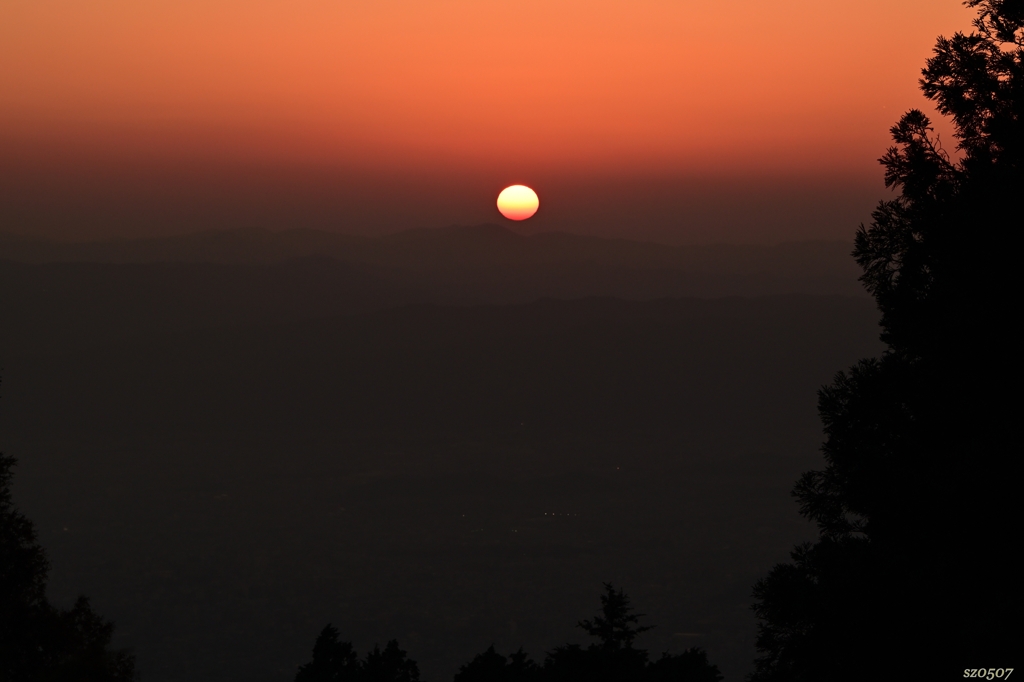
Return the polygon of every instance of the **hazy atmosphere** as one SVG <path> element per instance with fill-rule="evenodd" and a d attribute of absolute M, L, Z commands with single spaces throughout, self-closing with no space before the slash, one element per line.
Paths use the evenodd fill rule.
<path fill-rule="evenodd" d="M 433 0 L 406 4 L 208 1 L 143 4 L 119 0 L 86 5 L 65 0 L 13 1 L 0 8 L 0 222 L 3 231 L 66 238 L 167 235 L 227 227 L 310 228 L 365 234 L 493 221 L 493 197 L 504 186 L 525 182 L 544 196 L 544 208 L 524 230 L 569 232 L 672 243 L 764 243 L 808 239 L 849 240 L 884 191 L 876 160 L 888 144 L 887 128 L 904 109 L 929 105 L 917 90 L 918 71 L 937 34 L 968 28 L 972 12 L 955 2 L 871 0 L 840 9 L 804 0 L 775 3 L 646 1 L 641 3 Z"/>

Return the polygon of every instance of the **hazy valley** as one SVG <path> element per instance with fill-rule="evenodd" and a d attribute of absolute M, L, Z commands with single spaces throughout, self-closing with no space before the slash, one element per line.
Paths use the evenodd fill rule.
<path fill-rule="evenodd" d="M 765 247 L 674 247 L 553 235 L 523 237 L 498 228 L 462 228 L 362 239 L 318 233 L 209 233 L 180 238 L 65 245 L 8 238 L 0 240 L 0 363 L 3 367 L 2 448 L 20 459 L 16 501 L 37 523 L 53 564 L 52 593 L 62 602 L 83 591 L 117 624 L 117 643 L 134 647 L 146 680 L 287 680 L 306 657 L 316 631 L 330 620 L 361 647 L 396 636 L 431 680 L 447 679 L 461 663 L 493 642 L 505 651 L 523 645 L 536 657 L 555 644 L 582 638 L 572 625 L 594 610 L 602 580 L 623 585 L 656 628 L 643 642 L 654 652 L 703 645 L 731 680 L 746 672 L 753 654 L 754 621 L 748 609 L 750 585 L 796 541 L 814 535 L 786 495 L 797 474 L 819 462 L 815 390 L 848 364 L 879 349 L 874 303 L 860 292 L 848 245 L 823 242 Z"/>

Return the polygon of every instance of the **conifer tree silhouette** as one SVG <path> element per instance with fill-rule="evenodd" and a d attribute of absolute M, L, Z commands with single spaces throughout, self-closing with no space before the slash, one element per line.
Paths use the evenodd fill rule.
<path fill-rule="evenodd" d="M 567 681 L 586 680 L 617 682 L 638 681 L 644 679 L 648 661 L 648 651 L 633 647 L 633 642 L 638 635 L 650 630 L 651 626 L 638 626 L 642 614 L 634 614 L 628 597 L 621 588 L 616 590 L 612 584 L 604 583 L 605 592 L 601 596 L 601 613 L 593 618 L 580 621 L 577 626 L 599 641 L 585 648 L 572 644 L 557 647 L 547 655 L 544 664 L 545 676 L 550 679 Z"/>
<path fill-rule="evenodd" d="M 339 631 L 328 623 L 316 639 L 313 649 L 312 661 L 300 667 L 295 678 L 295 682 L 358 682 L 361 672 L 357 656 L 351 644 L 339 640 Z"/>
<path fill-rule="evenodd" d="M 633 614 L 629 599 L 621 588 L 617 590 L 609 583 L 604 583 L 605 593 L 601 596 L 602 614 L 579 622 L 578 626 L 594 637 L 599 639 L 603 648 L 614 651 L 631 648 L 636 636 L 652 629 L 653 626 L 638 626 L 639 619 L 645 614 Z"/>
<path fill-rule="evenodd" d="M 920 80 L 922 91 L 954 125 L 958 159 L 945 152 L 926 114 L 911 109 L 891 130 L 895 144 L 882 158 L 887 186 L 901 191 L 897 198 L 879 203 L 870 226 L 857 232 L 854 255 L 863 270 L 862 281 L 879 305 L 885 353 L 879 358 L 863 360 L 819 392 L 819 407 L 825 433 L 825 469 L 804 474 L 793 489 L 803 515 L 819 524 L 820 540 L 796 547 L 790 564 L 778 565 L 754 587 L 754 611 L 760 620 L 756 668 L 751 680 L 861 680 L 879 676 L 936 679 L 958 676 L 970 665 L 1007 665 L 1020 637 L 1018 579 L 1004 551 L 1008 538 L 1020 536 L 1020 514 L 1015 502 L 1016 398 L 1007 398 L 1006 387 L 1020 385 L 1012 307 L 1017 287 L 1015 254 L 1005 246 L 1008 228 L 1019 221 L 1024 174 L 1024 2 L 1020 0 L 970 0 L 964 4 L 979 10 L 974 32 L 939 39 Z"/>

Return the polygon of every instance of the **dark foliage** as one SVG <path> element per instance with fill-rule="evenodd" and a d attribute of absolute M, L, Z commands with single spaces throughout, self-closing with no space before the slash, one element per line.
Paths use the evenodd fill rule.
<path fill-rule="evenodd" d="M 374 649 L 368 653 L 363 665 L 363 674 L 365 682 L 419 682 L 419 669 L 415 662 L 408 658 L 407 653 L 399 648 L 396 640 L 390 640 L 382 652 L 376 644 Z"/>
<path fill-rule="evenodd" d="M 493 646 L 462 667 L 455 677 L 455 682 L 520 682 L 524 681 L 551 682 L 718 682 L 723 679 L 716 666 L 709 663 L 705 652 L 697 646 L 675 656 L 664 654 L 656 662 L 649 662 L 648 651 L 632 647 L 634 638 L 652 627 L 637 625 L 642 614 L 634 614 L 627 596 L 621 589 L 617 590 L 610 584 L 605 584 L 605 594 L 601 596 L 602 611 L 600 615 L 580 622 L 578 626 L 600 641 L 585 647 L 575 644 L 560 646 L 549 652 L 542 667 L 533 663 L 521 649 L 507 658 L 497 653 Z"/>
<path fill-rule="evenodd" d="M 650 663 L 647 670 L 646 680 L 650 682 L 720 682 L 724 679 L 717 666 L 710 663 L 706 651 L 699 647 L 692 647 L 675 656 L 665 653 L 657 660 Z"/>
<path fill-rule="evenodd" d="M 492 645 L 484 652 L 476 656 L 472 661 L 462 666 L 454 678 L 454 682 L 525 682 L 539 680 L 541 669 L 534 661 L 530 660 L 522 648 L 511 654 L 508 658 L 497 653 Z"/>
<path fill-rule="evenodd" d="M 557 647 L 548 653 L 544 662 L 543 671 L 545 680 L 572 682 L 585 682 L 590 680 L 619 681 L 643 680 L 647 672 L 648 652 L 630 647 L 617 650 L 610 649 L 600 644 L 593 644 L 585 648 L 574 643 Z"/>
<path fill-rule="evenodd" d="M 612 651 L 632 648 L 632 644 L 637 635 L 652 629 L 652 626 L 638 626 L 639 619 L 645 614 L 633 614 L 627 597 L 622 589 L 616 590 L 611 584 L 605 583 L 605 594 L 601 596 L 602 614 L 591 619 L 581 621 L 577 624 L 590 635 L 599 639 L 603 648 Z"/>
<path fill-rule="evenodd" d="M 300 666 L 295 678 L 295 682 L 419 682 L 419 671 L 417 663 L 410 659 L 405 651 L 401 650 L 395 640 L 390 640 L 382 651 L 376 644 L 363 660 L 359 660 L 351 644 L 339 640 L 339 631 L 329 623 L 319 635 L 314 645 L 312 662 Z"/>
<path fill-rule="evenodd" d="M 85 597 L 80 597 L 70 610 L 58 610 L 47 601 L 45 594 L 49 566 L 31 521 L 14 508 L 10 488 L 15 460 L 0 453 L 0 682 L 38 682 L 70 680 L 96 682 L 117 682 L 135 679 L 134 660 L 128 653 L 108 650 L 114 626 L 94 613 Z"/>
<path fill-rule="evenodd" d="M 295 679 L 298 682 L 339 682 L 360 680 L 361 668 L 351 643 L 339 641 L 339 631 L 329 623 L 319 635 L 314 645 L 312 661 L 300 667 Z"/>
<path fill-rule="evenodd" d="M 795 549 L 792 564 L 777 565 L 755 588 L 755 612 L 760 620 L 755 680 L 862 680 L 885 673 L 916 678 L 948 677 L 980 660 L 1008 662 L 1020 637 L 1018 581 L 1004 548 L 1021 533 L 1016 498 L 1014 425 L 1017 399 L 1007 392 L 1019 385 L 1012 310 L 1016 264 L 1005 241 L 1020 219 L 1024 141 L 1024 1 L 972 0 L 966 4 L 979 10 L 974 33 L 940 39 L 922 74 L 921 89 L 956 126 L 957 160 L 945 153 L 924 113 L 910 110 L 891 130 L 895 144 L 883 157 L 886 185 L 901 191 L 897 198 L 879 203 L 870 226 L 859 230 L 854 254 L 864 273 L 861 279 L 882 311 L 882 339 L 888 346 L 882 358 L 863 360 L 819 393 L 819 408 L 825 431 L 825 469 L 804 474 L 794 490 L 803 515 L 819 524 L 821 540 Z"/>

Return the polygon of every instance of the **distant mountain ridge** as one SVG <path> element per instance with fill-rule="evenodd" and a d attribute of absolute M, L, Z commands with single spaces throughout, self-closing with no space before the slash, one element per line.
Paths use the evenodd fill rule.
<path fill-rule="evenodd" d="M 813 242 L 762 246 L 695 246 L 681 247 L 553 233 L 523 236 L 497 226 L 411 231 L 374 238 L 305 230 L 282 232 L 239 230 L 197 233 L 178 237 L 59 244 L 39 239 L 0 237 L 0 317 L 7 327 L 0 340 L 0 354 L 48 346 L 71 334 L 82 342 L 106 343 L 132 333 L 176 333 L 187 329 L 290 322 L 418 304 L 451 305 L 522 304 L 544 298 L 568 300 L 592 297 L 611 297 L 633 301 L 685 297 L 713 298 L 801 294 L 865 297 L 848 243 Z"/>
<path fill-rule="evenodd" d="M 276 232 L 256 228 L 196 232 L 178 236 L 127 239 L 121 238 L 80 242 L 59 242 L 38 238 L 0 234 L 0 260 L 30 263 L 79 262 L 110 263 L 145 263 L 160 262 L 246 264 L 279 262 L 308 257 L 326 257 L 339 261 L 419 271 L 443 268 L 529 268 L 573 264 L 600 268 L 685 271 L 693 273 L 746 274 L 761 273 L 794 276 L 835 276 L 855 280 L 859 272 L 850 255 L 852 244 L 826 241 L 784 243 L 776 245 L 706 245 L 674 246 L 623 239 L 609 239 L 556 232 L 522 235 L 495 224 L 429 229 L 414 229 L 377 237 L 356 236 L 309 229 L 298 229 Z"/>

